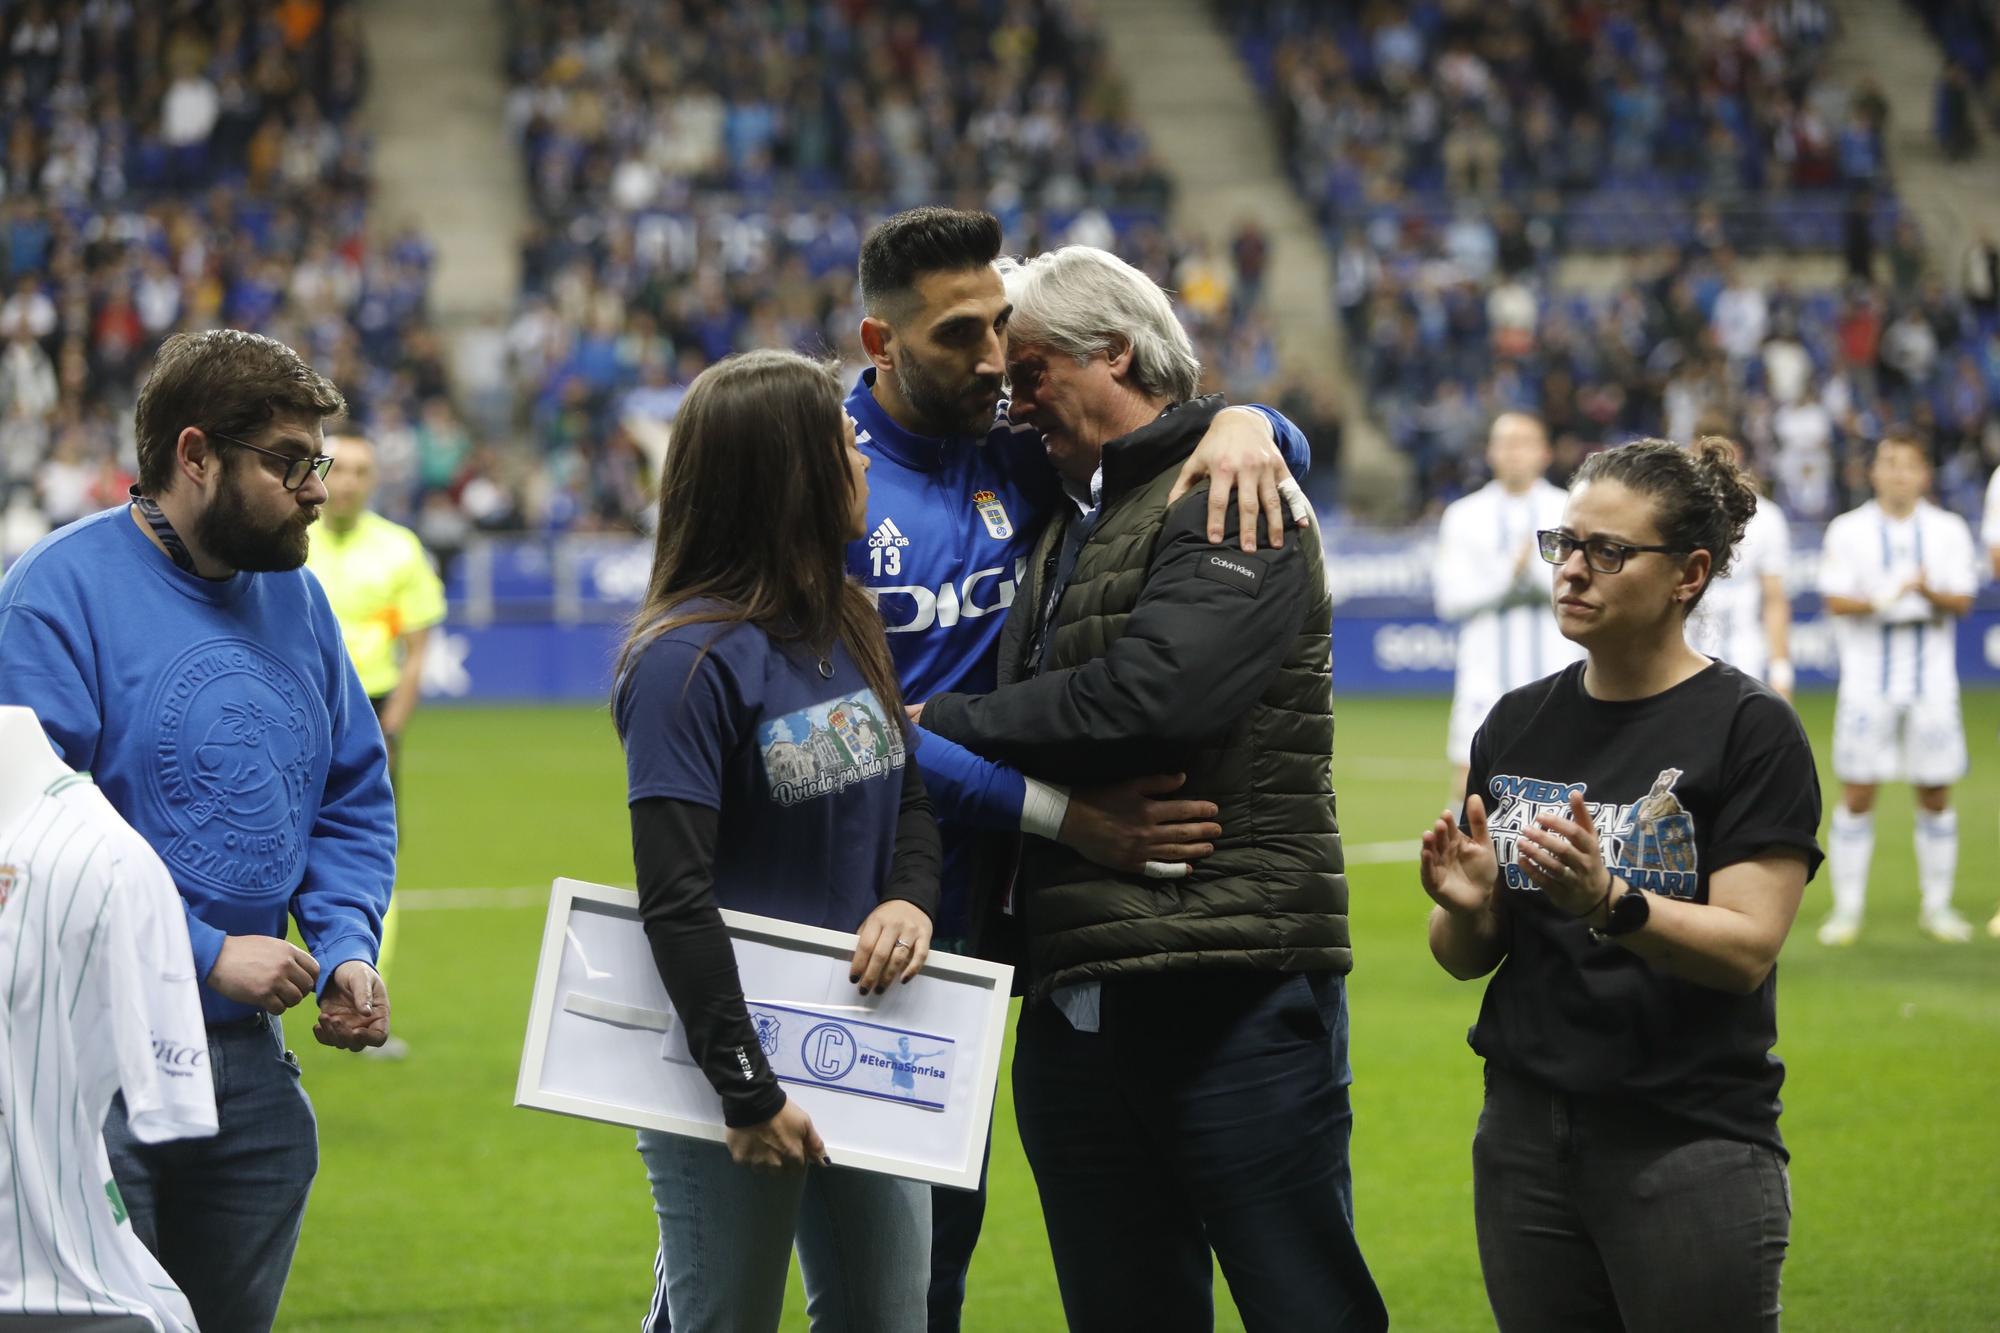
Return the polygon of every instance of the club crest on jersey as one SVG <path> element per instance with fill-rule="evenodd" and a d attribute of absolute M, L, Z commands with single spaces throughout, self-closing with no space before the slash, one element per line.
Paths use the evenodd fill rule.
<path fill-rule="evenodd" d="M 0 908 L 4 907 L 9 900 L 17 886 L 25 880 L 24 873 L 12 865 L 0 864 Z"/>
<path fill-rule="evenodd" d="M 979 490 L 972 497 L 975 508 L 990 536 L 997 540 L 1006 540 L 1013 535 L 1014 529 L 1010 519 L 996 493 L 990 490 Z"/>

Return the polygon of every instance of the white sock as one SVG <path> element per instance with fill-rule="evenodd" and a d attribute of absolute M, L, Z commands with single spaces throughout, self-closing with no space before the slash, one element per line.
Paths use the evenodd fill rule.
<path fill-rule="evenodd" d="M 1915 813 L 1915 846 L 1923 911 L 1927 914 L 1949 909 L 1953 894 L 1958 853 L 1958 833 L 1955 809 L 1933 812 L 1920 808 Z"/>
<path fill-rule="evenodd" d="M 1863 912 L 1874 843 L 1874 820 L 1872 811 L 1862 814 L 1851 812 L 1843 805 L 1836 805 L 1832 817 L 1829 855 L 1830 875 L 1836 915 L 1858 919 Z"/>

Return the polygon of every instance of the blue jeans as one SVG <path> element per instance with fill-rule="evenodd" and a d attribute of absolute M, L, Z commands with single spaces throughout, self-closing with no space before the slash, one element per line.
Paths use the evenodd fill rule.
<path fill-rule="evenodd" d="M 923 1333 L 929 1268 L 932 1190 L 924 1184 L 839 1167 L 763 1172 L 735 1165 L 721 1143 L 641 1129 L 637 1144 L 648 1173 L 661 1233 L 654 1302 L 645 1327 L 658 1327 L 658 1314 L 669 1310 L 674 1333 L 757 1333 L 779 1327 L 790 1255 L 796 1241 L 813 1333 Z"/>
<path fill-rule="evenodd" d="M 1083 1333 L 1124 1329 L 1206 1333 L 1213 1328 L 1211 1249 L 1250 1333 L 1383 1329 L 1388 1317 L 1352 1231 L 1345 986 L 1338 976 L 1211 972 L 1105 981 L 1098 1033 L 1079 1033 L 1052 1003 L 1030 1003 L 1022 1008 L 1013 1073 L 1018 1123 L 1040 1195 L 1068 1326 Z"/>
<path fill-rule="evenodd" d="M 184 1292 L 202 1329 L 250 1333 L 272 1328 L 299 1237 L 306 1201 L 318 1164 L 316 1122 L 295 1057 L 286 1049 L 281 1025 L 274 1016 L 209 1025 L 208 1044 L 219 1126 L 216 1136 L 145 1145 L 131 1135 L 122 1096 L 114 1100 L 103 1131 L 110 1162 L 134 1231 Z"/>
<path fill-rule="evenodd" d="M 1497 1325 L 1505 1333 L 1558 1333 L 1609 1330 L 1656 1333 L 1695 1329 L 1708 1333 L 1765 1333 L 1780 1327 L 1779 1279 L 1788 1242 L 1791 1208 L 1786 1167 L 1775 1148 L 1717 1135 L 1630 1100 L 1571 1096 L 1489 1065 L 1485 1100 L 1473 1145 L 1475 1219 L 1482 1270 Z"/>

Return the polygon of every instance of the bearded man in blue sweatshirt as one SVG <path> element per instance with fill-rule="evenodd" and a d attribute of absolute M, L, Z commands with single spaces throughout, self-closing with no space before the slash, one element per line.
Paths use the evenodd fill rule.
<path fill-rule="evenodd" d="M 104 1130 L 114 1176 L 135 1230 L 183 1290 L 204 1329 L 267 1330 L 275 1318 L 317 1163 L 316 1125 L 277 1017 L 312 993 L 318 1000 L 317 1040 L 352 1051 L 387 1040 L 390 1002 L 374 964 L 394 873 L 395 820 L 381 731 L 347 656 L 326 596 L 304 566 L 308 529 L 326 498 L 321 421 L 346 407 L 337 389 L 280 342 L 221 329 L 167 339 L 136 405 L 139 480 L 130 503 L 75 522 L 37 543 L 0 582 L 0 704 L 30 707 L 67 764 L 90 773 L 113 805 L 162 857 L 183 897 L 205 1016 L 220 1130 L 216 1137 L 146 1145 L 130 1133 L 122 1100 L 115 1101 Z M 297 922 L 307 950 L 285 941 L 287 913 Z"/>

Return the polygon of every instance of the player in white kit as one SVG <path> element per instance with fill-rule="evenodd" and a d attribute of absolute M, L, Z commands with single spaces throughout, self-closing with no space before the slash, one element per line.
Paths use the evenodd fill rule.
<path fill-rule="evenodd" d="M 1986 548 L 1989 568 L 1994 578 L 2000 581 L 2000 468 L 1996 468 L 1989 481 L 1980 536 Z M 1987 923 L 1987 934 L 2000 939 L 2000 910 Z"/>
<path fill-rule="evenodd" d="M 0 1163 L 0 1315 L 130 1316 L 166 1333 L 194 1329 L 195 1319 L 183 1295 L 134 1233 L 113 1178 L 102 1133 L 108 1107 L 121 1086 L 133 1134 L 148 1143 L 215 1134 L 217 1126 L 207 1044 L 186 920 L 178 892 L 158 856 L 116 813 L 87 775 L 74 774 L 51 751 L 32 711 L 0 707 L 0 995 L 0 1132 L 7 1146 Z"/>
<path fill-rule="evenodd" d="M 1761 497 L 1726 574 L 1714 580 L 1686 625 L 1687 640 L 1697 651 L 1726 662 L 1763 681 L 1789 700 L 1793 694 L 1795 675 L 1789 656 L 1791 609 L 1786 582 L 1791 552 L 1789 528 L 1782 510 L 1767 497 Z M 1740 468 L 1745 465 L 1742 447 L 1732 441 Z"/>
<path fill-rule="evenodd" d="M 1873 811 L 1879 783 L 1907 780 L 1916 788 L 1915 848 L 1922 904 L 1920 928 L 1942 942 L 1963 942 L 1972 929 L 1951 907 L 1958 850 L 1957 824 L 1950 791 L 1968 769 L 1956 666 L 1956 621 L 1970 609 L 1979 576 L 1972 532 L 1963 519 L 1924 500 L 1932 479 L 1925 445 L 1914 437 L 1892 434 L 1877 444 L 1869 475 L 1876 498 L 1828 524 L 1821 561 L 1820 590 L 1834 620 L 1840 672 L 1834 735 L 1834 768 L 1844 790 L 1832 816 L 1829 854 L 1835 909 L 1818 931 L 1822 944 L 1848 945 L 1860 931 L 1874 840 Z"/>
<path fill-rule="evenodd" d="M 1556 671 L 1581 657 L 1580 650 L 1559 633 L 1553 611 L 1550 580 L 1537 554 L 1536 532 L 1561 525 L 1566 493 L 1543 478 L 1553 457 L 1545 429 L 1538 417 L 1510 411 L 1494 419 L 1485 456 L 1493 480 L 1445 508 L 1440 524 L 1434 579 L 1435 608 L 1440 619 L 1459 623 L 1454 697 L 1445 752 L 1455 768 L 1453 800 L 1461 796 L 1474 734 L 1501 695 Z"/>

